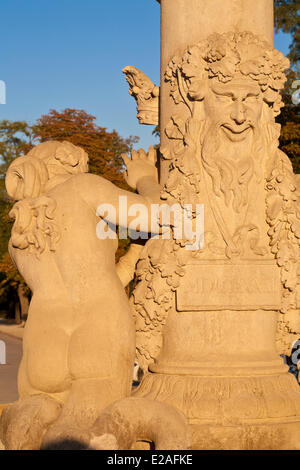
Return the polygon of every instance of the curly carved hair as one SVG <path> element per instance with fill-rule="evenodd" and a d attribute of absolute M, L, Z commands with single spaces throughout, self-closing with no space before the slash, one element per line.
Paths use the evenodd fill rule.
<path fill-rule="evenodd" d="M 41 195 L 45 190 L 47 184 L 50 179 L 58 175 L 74 175 L 80 173 L 88 172 L 88 155 L 82 148 L 78 147 L 67 141 L 62 142 L 50 141 L 41 144 L 35 147 L 25 156 L 20 157 L 13 161 L 8 170 L 6 176 L 5 184 L 9 196 L 18 201 L 27 198 L 35 198 Z"/>

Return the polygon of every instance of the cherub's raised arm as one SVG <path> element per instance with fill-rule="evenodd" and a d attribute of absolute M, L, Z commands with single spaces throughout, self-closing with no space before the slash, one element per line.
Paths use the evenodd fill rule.
<path fill-rule="evenodd" d="M 158 182 L 157 159 L 157 151 L 151 146 L 147 154 L 142 148 L 137 151 L 133 150 L 130 158 L 125 154 L 122 155 L 126 168 L 125 179 L 130 187 L 138 191 L 139 194 L 134 193 L 123 190 L 114 185 L 102 177 L 89 174 L 81 175 L 74 178 L 74 184 L 81 193 L 86 202 L 97 211 L 97 214 L 107 222 L 126 228 L 132 228 L 132 221 L 138 227 L 138 231 L 147 233 L 154 232 L 153 227 L 156 227 L 155 234 L 161 230 L 157 227 L 158 216 L 155 212 L 155 205 L 160 204 L 160 194 L 161 188 Z"/>
<path fill-rule="evenodd" d="M 127 183 L 131 188 L 136 189 L 139 194 L 152 200 L 157 203 L 159 202 L 160 198 L 161 187 L 158 182 L 157 155 L 157 150 L 150 146 L 147 154 L 142 148 L 137 151 L 133 150 L 130 159 L 126 154 L 122 154 L 123 161 L 126 166 L 126 171 L 125 178 Z"/>
<path fill-rule="evenodd" d="M 73 182 L 74 193 L 80 192 L 81 196 L 90 207 L 102 218 L 106 221 L 112 224 L 130 228 L 132 224 L 138 217 L 139 225 L 139 230 L 146 233 L 150 232 L 153 225 L 152 218 L 153 212 L 152 204 L 158 204 L 160 201 L 154 201 L 148 197 L 120 189 L 109 181 L 100 176 L 89 174 L 82 174 L 72 178 Z"/>

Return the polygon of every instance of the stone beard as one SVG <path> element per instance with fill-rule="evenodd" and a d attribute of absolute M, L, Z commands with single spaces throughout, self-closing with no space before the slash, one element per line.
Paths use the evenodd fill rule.
<path fill-rule="evenodd" d="M 165 75 L 166 81 L 170 82 L 170 93 L 176 105 L 183 103 L 190 114 L 191 121 L 203 120 L 201 143 L 201 148 L 197 153 L 205 174 L 210 174 L 213 195 L 217 197 L 216 202 L 224 203 L 225 208 L 236 214 L 241 214 L 242 209 L 247 207 L 249 191 L 257 184 L 263 181 L 264 158 L 269 152 L 269 140 L 266 128 L 280 112 L 282 101 L 280 94 L 286 80 L 284 71 L 288 66 L 288 62 L 280 52 L 275 50 L 263 39 L 249 32 L 229 33 L 213 34 L 206 39 L 188 48 L 182 56 L 180 52 L 169 62 Z M 166 127 L 166 134 L 169 139 L 169 148 L 163 148 L 167 159 L 173 154 L 176 159 L 177 149 L 172 145 L 173 140 L 189 142 L 195 138 L 193 125 L 185 130 L 178 115 L 174 113 Z M 184 173 L 184 164 L 179 170 Z M 172 187 L 170 194 L 175 195 Z"/>
<path fill-rule="evenodd" d="M 243 360 L 241 356 L 245 336 L 253 328 L 253 365 L 262 381 L 269 381 L 269 374 L 261 374 L 261 369 L 256 369 L 258 354 L 262 353 L 262 366 L 266 356 L 266 344 L 274 352 L 277 312 L 281 311 L 279 340 L 285 343 L 287 322 L 281 314 L 287 314 L 297 307 L 299 282 L 299 246 L 300 234 L 298 190 L 289 159 L 278 147 L 280 125 L 274 122 L 283 105 L 280 93 L 286 80 L 284 73 L 289 64 L 282 54 L 261 38 L 245 31 L 222 34 L 215 33 L 197 44 L 191 46 L 183 53 L 179 49 L 166 68 L 165 79 L 169 84 L 173 102 L 163 115 L 164 138 L 161 153 L 169 172 L 163 179 L 162 199 L 171 203 L 202 202 L 205 206 L 205 247 L 203 251 L 185 255 L 184 243 L 178 247 L 174 240 L 150 240 L 137 267 L 137 275 L 139 282 L 135 288 L 133 298 L 137 330 L 137 353 L 139 361 L 145 371 L 150 368 L 151 374 L 146 374 L 138 393 L 153 393 L 159 397 L 164 386 L 172 394 L 179 381 L 174 365 L 178 361 L 180 377 L 193 375 L 185 388 L 178 386 L 178 406 L 185 402 L 189 416 L 198 417 L 202 425 L 208 418 L 207 403 L 211 401 L 213 410 L 219 398 L 206 401 L 203 408 L 203 397 L 207 395 L 207 368 L 202 367 L 210 354 L 214 354 L 217 346 L 223 355 L 223 345 L 228 340 L 228 365 L 232 359 L 232 340 L 238 339 L 237 358 L 249 368 L 249 348 L 247 343 Z M 252 384 L 237 384 L 237 397 L 231 397 L 232 410 L 236 410 L 240 403 L 247 411 L 246 419 L 249 424 L 248 405 L 252 399 L 254 414 L 258 411 L 256 393 L 249 397 L 244 391 L 257 390 L 257 382 Z M 199 375 L 203 375 L 204 386 L 200 386 L 198 415 L 194 414 L 195 349 L 199 359 Z M 233 384 L 241 372 L 231 369 L 227 372 Z M 224 369 L 216 359 L 219 369 L 217 381 L 223 381 Z M 266 331 L 266 336 L 256 351 L 258 337 Z M 224 407 L 220 406 L 220 422 L 224 423 L 223 417 Z M 275 386 L 270 383 L 269 404 Z M 274 412 L 280 408 L 274 394 Z M 262 415 L 259 410 L 257 423 L 262 424 Z M 180 343 L 184 330 L 188 336 Z M 235 413 L 239 421 L 243 411 Z M 186 397 L 191 389 L 191 401 Z M 272 421 L 275 415 L 272 410 L 270 417 Z M 262 327 L 254 327 L 262 321 Z M 194 349 L 190 356 L 192 341 Z"/>
<path fill-rule="evenodd" d="M 225 85 L 218 85 L 217 95 L 213 86 L 208 99 L 213 100 L 213 106 L 207 106 L 206 119 L 203 125 L 201 143 L 201 159 L 204 171 L 210 175 L 214 193 L 218 198 L 223 197 L 226 206 L 231 207 L 236 213 L 240 213 L 243 207 L 247 205 L 250 182 L 254 179 L 258 185 L 262 180 L 264 163 L 266 156 L 266 147 L 264 125 L 262 115 L 263 105 L 259 90 L 246 79 L 241 78 Z M 240 95 L 239 102 L 234 90 L 236 86 Z"/>
<path fill-rule="evenodd" d="M 263 171 L 263 164 L 266 154 L 263 135 L 260 129 L 254 130 L 252 146 L 248 148 L 241 144 L 224 143 L 221 135 L 221 123 L 215 124 L 206 122 L 204 126 L 201 150 L 201 157 L 204 170 L 208 173 L 212 180 L 214 193 L 218 197 L 223 197 L 227 208 L 232 204 L 233 209 L 237 214 L 248 202 L 248 191 L 250 183 L 254 176 L 257 184 L 261 182 Z"/>

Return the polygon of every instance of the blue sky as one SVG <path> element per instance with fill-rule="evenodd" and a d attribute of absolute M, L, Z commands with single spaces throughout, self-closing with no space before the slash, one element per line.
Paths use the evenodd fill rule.
<path fill-rule="evenodd" d="M 121 71 L 124 66 L 133 65 L 145 72 L 155 83 L 159 84 L 160 60 L 160 17 L 159 4 L 153 0 L 0 0 L 1 29 L 0 34 L 1 51 L 0 80 L 6 81 L 7 91 L 6 105 L 0 105 L 0 119 L 19 120 L 26 120 L 32 123 L 52 108 L 59 110 L 69 107 L 83 109 L 97 117 L 97 123 L 109 130 L 116 129 L 121 136 L 137 135 L 141 138 L 137 147 L 147 147 L 157 141 L 152 135 L 153 126 L 139 126 L 136 116 L 135 100 L 128 95 L 128 86 Z M 275 46 L 287 55 L 290 39 L 289 35 L 280 34 L 275 36 Z"/>

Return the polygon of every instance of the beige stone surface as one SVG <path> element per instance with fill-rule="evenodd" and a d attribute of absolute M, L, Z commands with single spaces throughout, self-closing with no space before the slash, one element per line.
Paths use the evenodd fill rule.
<path fill-rule="evenodd" d="M 1 418 L 0 439 L 5 446 L 5 450 L 32 450 L 39 449 L 41 444 L 41 440 L 43 436 L 44 430 L 51 426 L 58 417 L 61 410 L 61 405 L 58 401 L 46 394 L 37 394 L 26 398 L 5 407 L 2 411 Z"/>
<path fill-rule="evenodd" d="M 162 0 L 162 78 L 160 90 L 137 68 L 125 68 L 131 94 L 136 98 L 141 123 L 155 122 L 159 98 L 161 138 L 159 173 L 154 149 L 133 151 L 131 158 L 124 156 L 127 183 L 140 194 L 126 193 L 99 177 L 87 174 L 87 155 L 73 144 L 52 142 L 40 145 L 27 155 L 13 162 L 6 177 L 7 192 L 17 201 L 10 215 L 15 219 L 10 244 L 11 256 L 33 292 L 24 338 L 24 354 L 19 376 L 20 400 L 4 410 L 0 423 L 0 437 L 7 448 L 67 448 L 136 449 L 153 445 L 158 449 L 300 449 L 300 393 L 298 385 L 279 355 L 287 350 L 290 339 L 299 327 L 299 294 L 300 216 L 297 183 L 289 158 L 277 148 L 281 127 L 274 122 L 283 104 L 280 93 L 284 85 L 288 60 L 273 48 L 273 2 L 269 0 Z M 148 240 L 143 248 L 137 242 L 116 268 L 114 261 L 117 240 L 98 240 L 95 230 L 100 202 L 112 204 L 118 213 L 119 195 L 128 197 L 128 205 L 142 203 L 149 214 L 152 202 L 188 208 L 188 219 L 193 228 L 197 227 L 197 204 L 204 205 L 204 246 L 196 233 L 177 236 L 176 216 L 171 221 L 171 237 L 157 236 Z M 139 364 L 145 372 L 141 384 L 130 397 L 135 343 Z M 135 288 L 129 303 L 123 289 L 136 270 Z M 145 232 L 150 228 L 148 219 L 140 221 Z M 128 226 L 133 215 L 129 210 L 126 216 Z M 106 223 L 114 223 L 107 214 Z"/>
<path fill-rule="evenodd" d="M 171 405 L 164 404 L 154 401 L 130 397 L 116 402 L 111 405 L 102 412 L 92 428 L 91 435 L 90 447 L 96 450 L 113 449 L 123 450 L 138 449 L 138 443 L 143 440 L 155 443 L 155 450 L 188 450 L 191 446 L 191 431 L 189 430 L 188 423 L 184 415 Z"/>
<path fill-rule="evenodd" d="M 265 262 L 251 263 L 247 261 L 244 263 L 232 265 L 230 262 L 220 262 L 214 263 L 206 261 L 203 263 L 187 265 L 185 274 L 176 292 L 177 308 L 178 311 L 194 311 L 221 310 L 228 309 L 242 311 L 256 310 L 260 308 L 264 310 L 275 310 L 280 308 L 281 299 L 280 296 L 280 274 L 278 269 L 273 263 Z"/>
<path fill-rule="evenodd" d="M 270 45 L 274 46 L 274 23 L 273 0 L 161 0 L 161 76 L 160 99 L 160 123 L 161 129 L 165 128 L 172 114 L 179 111 L 170 96 L 169 88 L 165 80 L 165 74 L 169 61 L 178 54 L 182 55 L 186 48 L 206 39 L 210 35 L 216 33 L 225 33 L 231 31 L 249 31 L 257 35 L 261 35 Z M 162 169 L 162 178 L 163 184 L 167 177 L 167 166 L 163 162 Z M 166 137 L 162 131 L 161 140 L 162 147 L 167 144 Z M 183 117 L 186 113 L 186 108 L 179 105 L 180 112 Z"/>
<path fill-rule="evenodd" d="M 298 327 L 298 265 L 299 247 L 298 218 L 299 196 L 290 161 L 278 148 L 279 126 L 274 123 L 282 105 L 280 93 L 285 81 L 284 72 L 289 63 L 281 53 L 273 49 L 273 23 L 272 2 L 218 2 L 162 0 L 162 74 L 160 100 L 162 198 L 170 204 L 204 203 L 205 247 L 192 252 L 184 249 L 188 240 L 149 240 L 137 266 L 138 283 L 132 299 L 136 319 L 138 359 L 146 373 L 134 396 L 175 405 L 187 418 L 193 430 L 193 449 L 298 449 L 300 426 L 300 394 L 298 385 L 278 355 L 284 351 L 290 338 L 284 331 Z"/>
<path fill-rule="evenodd" d="M 3 410 L 7 405 L 8 404 L 0 404 L 0 416 Z"/>
<path fill-rule="evenodd" d="M 133 203 L 144 203 L 148 208 L 155 189 L 153 185 L 147 191 L 147 179 L 156 175 L 153 150 L 150 156 L 144 152 L 134 153 L 135 159 L 127 162 L 129 182 L 141 189 L 144 183 L 147 198 L 121 190 L 102 178 L 87 173 L 88 157 L 83 150 L 67 142 L 49 142 L 36 147 L 29 154 L 14 161 L 7 172 L 6 185 L 9 195 L 17 201 L 9 215 L 15 220 L 9 245 L 10 255 L 33 292 L 23 339 L 23 356 L 18 376 L 19 402 L 12 404 L 1 418 L 0 431 L 6 448 L 38 448 L 44 434 L 55 419 L 43 418 L 49 407 L 49 400 L 57 404 L 57 421 L 51 430 L 52 434 L 63 426 L 76 430 L 90 426 L 103 408 L 112 402 L 130 394 L 135 354 L 135 336 L 134 325 L 129 303 L 121 282 L 126 283 L 138 256 L 133 247 L 123 266 L 123 279 L 119 279 L 115 265 L 115 254 L 118 239 L 98 239 L 96 230 L 98 220 L 96 212 L 99 204 L 109 202 L 118 209 L 118 199 L 120 195 L 127 196 L 129 210 Z M 36 396 L 40 396 L 42 413 L 39 423 L 35 425 L 38 406 L 34 400 Z M 20 424 L 24 421 L 28 424 L 29 431 Z"/>

